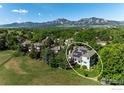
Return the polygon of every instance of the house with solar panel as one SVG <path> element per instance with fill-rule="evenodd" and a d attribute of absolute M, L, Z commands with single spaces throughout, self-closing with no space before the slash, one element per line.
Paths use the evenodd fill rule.
<path fill-rule="evenodd" d="M 96 52 L 92 49 L 93 50 L 90 50 L 85 47 L 79 47 L 74 49 L 70 52 L 69 50 L 69 54 L 68 57 L 71 61 L 72 62 L 74 63 L 72 64 L 77 64 L 81 66 L 82 68 L 82 66 L 86 66 L 89 71 L 91 67 L 95 64 L 97 60 L 97 56 Z"/>

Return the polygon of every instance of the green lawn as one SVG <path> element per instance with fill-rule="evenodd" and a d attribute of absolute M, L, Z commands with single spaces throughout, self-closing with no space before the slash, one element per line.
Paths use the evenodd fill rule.
<path fill-rule="evenodd" d="M 11 59 L 3 65 L 0 68 L 0 84 L 3 85 L 98 85 L 98 83 L 94 81 L 86 79 L 83 78 L 74 73 L 72 70 L 66 70 L 58 68 L 52 68 L 48 66 L 48 65 L 43 62 L 36 60 L 34 60 L 26 56 L 22 56 L 20 57 L 15 57 Z M 2 60 L 5 60 L 12 55 L 12 51 L 2 51 L 4 52 L 0 52 L 0 63 L 5 61 Z M 7 57 L 4 57 L 5 56 Z"/>
<path fill-rule="evenodd" d="M 79 73 L 84 76 L 87 74 L 87 77 L 89 77 L 93 78 L 98 76 L 99 75 L 102 68 L 99 66 L 99 69 L 101 70 L 99 70 L 96 68 L 89 70 L 81 68 L 75 68 L 75 70 Z"/>

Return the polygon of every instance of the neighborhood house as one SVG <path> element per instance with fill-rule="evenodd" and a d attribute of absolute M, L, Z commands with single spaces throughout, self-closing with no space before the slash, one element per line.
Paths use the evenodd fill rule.
<path fill-rule="evenodd" d="M 92 67 L 90 66 L 93 66 L 95 63 L 97 59 L 97 57 L 96 53 L 93 49 L 91 50 L 86 49 L 88 48 L 83 47 L 80 47 L 73 49 L 71 53 L 69 50 L 69 60 L 70 58 L 73 62 L 79 64 L 82 68 L 82 66 L 86 66 L 88 70 Z"/>
<path fill-rule="evenodd" d="M 65 40 L 64 44 L 65 42 L 65 45 L 72 45 L 70 44 L 74 43 L 74 39 L 72 38 L 68 38 L 70 39 Z"/>
<path fill-rule="evenodd" d="M 64 49 L 64 46 L 60 45 L 62 46 L 56 46 L 50 49 L 53 51 L 55 52 L 53 53 L 57 53 L 62 49 Z"/>
<path fill-rule="evenodd" d="M 35 42 L 37 43 L 32 43 L 32 45 L 31 47 L 30 45 L 29 50 L 30 53 L 32 51 L 32 47 L 33 46 L 35 52 L 38 52 L 36 53 L 40 52 L 43 46 L 41 43 Z"/>

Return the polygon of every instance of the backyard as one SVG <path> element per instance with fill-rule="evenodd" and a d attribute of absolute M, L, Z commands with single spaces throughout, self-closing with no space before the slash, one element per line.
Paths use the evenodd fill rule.
<path fill-rule="evenodd" d="M 27 56 L 23 56 L 15 57 L 13 55 L 13 51 L 7 50 L 8 51 L 4 51 L 0 52 L 0 64 L 3 64 L 0 67 L 0 84 L 3 85 L 39 85 L 37 84 L 42 85 L 96 85 L 100 84 L 96 82 L 88 79 L 85 79 L 79 76 L 74 72 L 71 70 L 66 70 L 59 68 L 52 68 L 46 64 L 47 63 L 35 59 L 31 59 L 31 58 Z"/>

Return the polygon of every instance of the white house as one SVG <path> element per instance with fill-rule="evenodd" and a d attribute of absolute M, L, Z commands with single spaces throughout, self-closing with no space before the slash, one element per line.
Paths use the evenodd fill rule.
<path fill-rule="evenodd" d="M 74 39 L 72 38 L 68 38 L 70 39 L 65 40 L 64 44 L 65 42 L 65 45 L 69 45 L 73 43 L 74 41 Z"/>
<path fill-rule="evenodd" d="M 36 42 L 37 43 L 33 43 L 31 44 L 33 45 L 29 47 L 28 51 L 31 52 L 32 51 L 32 47 L 33 46 L 35 52 L 40 52 L 42 47 L 44 46 L 40 43 Z"/>
<path fill-rule="evenodd" d="M 94 64 L 96 61 L 96 54 L 94 50 L 88 50 L 87 48 L 83 47 L 78 47 L 80 48 L 75 48 L 69 55 L 69 59 L 73 60 L 73 62 L 79 64 L 82 68 L 82 66 L 86 66 L 88 70 L 90 69 L 93 64 L 94 66 Z"/>
<path fill-rule="evenodd" d="M 105 46 L 107 43 L 107 41 L 102 41 L 98 40 L 97 43 L 98 45 Z"/>
<path fill-rule="evenodd" d="M 56 54 L 62 49 L 64 49 L 64 46 L 60 45 L 62 46 L 56 46 L 50 49 L 55 52 L 53 53 L 57 53 Z"/>

